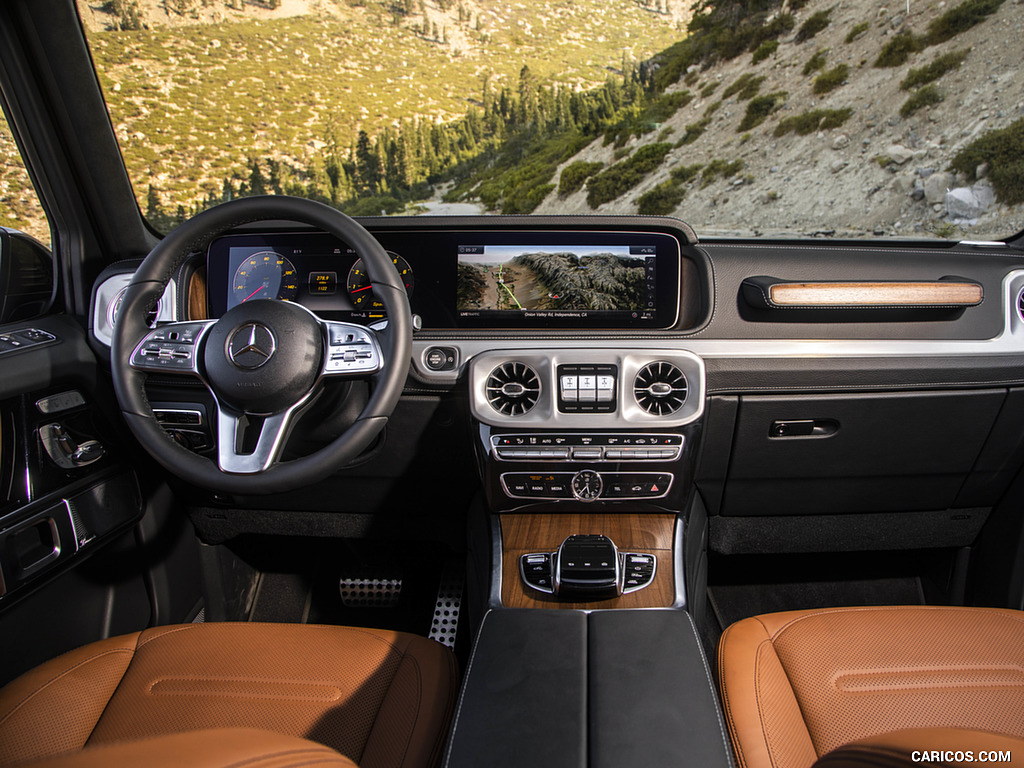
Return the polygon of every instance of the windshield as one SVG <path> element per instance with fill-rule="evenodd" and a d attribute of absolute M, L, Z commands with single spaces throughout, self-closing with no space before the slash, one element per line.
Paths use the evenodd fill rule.
<path fill-rule="evenodd" d="M 1024 229 L 1024 69 L 1020 67 L 1021 13 L 1017 0 L 967 0 L 957 3 L 832 3 L 809 1 L 683 0 L 115 0 L 101 5 L 78 2 L 117 137 L 143 213 L 162 232 L 205 207 L 240 195 L 289 194 L 320 199 L 354 215 L 431 213 L 668 214 L 689 222 L 700 235 L 902 237 L 999 240 Z"/>

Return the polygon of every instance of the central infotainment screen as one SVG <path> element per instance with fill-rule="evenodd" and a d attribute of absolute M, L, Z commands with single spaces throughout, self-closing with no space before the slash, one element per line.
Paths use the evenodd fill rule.
<path fill-rule="evenodd" d="M 616 315 L 626 314 L 642 320 L 654 319 L 657 306 L 657 264 L 656 247 L 652 245 L 597 245 L 563 244 L 556 245 L 488 244 L 489 245 L 458 245 L 458 262 L 456 308 L 459 316 L 489 318 L 498 324 L 511 313 L 538 319 L 592 318 L 610 320 Z"/>

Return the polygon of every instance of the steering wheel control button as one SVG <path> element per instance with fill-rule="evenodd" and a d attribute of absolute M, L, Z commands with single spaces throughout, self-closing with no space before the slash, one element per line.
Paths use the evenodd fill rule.
<path fill-rule="evenodd" d="M 328 326 L 329 344 L 328 353 L 323 372 L 328 375 L 355 374 L 366 374 L 376 372 L 381 366 L 381 355 L 373 332 L 363 327 L 344 323 L 329 322 Z"/>
<path fill-rule="evenodd" d="M 444 371 L 453 370 L 457 367 L 458 356 L 457 352 L 454 348 L 446 347 L 431 347 L 425 352 L 423 360 L 426 367 L 432 371 Z"/>

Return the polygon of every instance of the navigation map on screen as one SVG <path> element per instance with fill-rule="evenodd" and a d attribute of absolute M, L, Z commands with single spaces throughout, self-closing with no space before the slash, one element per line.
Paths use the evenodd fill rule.
<path fill-rule="evenodd" d="M 653 247 L 621 245 L 580 246 L 466 245 L 459 248 L 457 309 L 461 312 L 480 311 L 651 311 L 654 307 L 655 285 L 655 257 Z"/>

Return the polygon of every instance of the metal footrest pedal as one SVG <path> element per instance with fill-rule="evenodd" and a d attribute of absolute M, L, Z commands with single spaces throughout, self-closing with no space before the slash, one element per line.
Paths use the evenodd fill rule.
<path fill-rule="evenodd" d="M 457 629 L 465 580 L 463 563 L 459 562 L 446 565 L 442 573 L 431 627 L 428 637 L 450 648 L 455 646 Z"/>
<path fill-rule="evenodd" d="M 398 603 L 402 589 L 402 578 L 340 578 L 339 583 L 339 590 L 342 602 L 347 607 L 364 608 L 368 607 L 379 608 L 394 608 Z"/>

